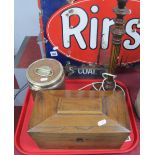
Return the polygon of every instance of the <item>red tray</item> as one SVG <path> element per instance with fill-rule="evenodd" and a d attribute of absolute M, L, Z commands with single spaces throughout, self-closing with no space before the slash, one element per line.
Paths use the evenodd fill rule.
<path fill-rule="evenodd" d="M 122 83 L 118 81 L 115 81 L 125 90 L 126 96 L 126 100 L 128 108 L 130 119 L 131 128 L 131 132 L 129 140 L 125 142 L 124 143 L 120 149 L 110 149 L 90 150 L 73 150 L 53 149 L 40 149 L 31 138 L 28 134 L 27 132 L 28 128 L 28 124 L 33 105 L 33 102 L 30 90 L 28 90 L 23 107 L 21 113 L 17 127 L 15 137 L 15 145 L 19 152 L 20 152 L 27 155 L 56 155 L 85 154 L 104 154 L 125 153 L 130 151 L 134 149 L 138 143 L 139 141 L 139 135 L 136 124 L 129 94 L 127 87 Z M 69 90 L 76 90 L 80 88 L 93 82 L 100 81 L 102 80 L 66 80 L 66 89 Z M 90 89 L 90 87 L 88 87 L 84 90 Z"/>

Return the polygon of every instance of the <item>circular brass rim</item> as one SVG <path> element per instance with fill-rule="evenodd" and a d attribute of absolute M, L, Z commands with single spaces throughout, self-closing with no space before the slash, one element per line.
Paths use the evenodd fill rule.
<path fill-rule="evenodd" d="M 27 69 L 26 74 L 27 79 L 30 86 L 36 88 L 41 89 L 43 86 L 43 88 L 47 86 L 49 87 L 53 86 L 53 88 L 55 84 L 56 86 L 58 81 L 63 81 L 64 79 L 64 72 L 62 64 L 58 61 L 54 59 L 48 58 L 42 58 L 44 59 L 40 59 L 34 62 L 30 65 L 29 66 Z M 60 67 L 60 71 L 56 78 L 50 81 L 42 83 L 37 82 L 31 79 L 28 73 L 29 69 L 36 63 L 37 63 L 41 61 L 42 61 L 45 60 L 52 61 L 50 60 L 57 62 Z"/>

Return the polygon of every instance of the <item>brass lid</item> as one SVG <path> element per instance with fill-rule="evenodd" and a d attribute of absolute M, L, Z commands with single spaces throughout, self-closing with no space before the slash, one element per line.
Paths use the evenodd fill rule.
<path fill-rule="evenodd" d="M 47 88 L 45 89 L 51 88 L 49 89 L 54 89 L 60 86 L 64 80 L 64 72 L 63 67 L 60 62 L 54 59 L 46 58 L 42 59 L 40 59 L 32 63 L 28 68 L 26 74 L 27 79 L 32 90 L 37 90 L 35 91 L 42 89 Z"/>

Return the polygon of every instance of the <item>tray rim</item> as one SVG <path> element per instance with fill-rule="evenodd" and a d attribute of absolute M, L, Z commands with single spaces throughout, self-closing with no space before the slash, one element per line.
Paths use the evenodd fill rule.
<path fill-rule="evenodd" d="M 139 141 L 139 134 L 138 129 L 136 124 L 135 115 L 132 107 L 131 100 L 127 86 L 122 82 L 118 80 L 116 80 L 116 83 L 124 88 L 126 95 L 126 99 L 128 102 L 128 110 L 130 114 L 130 122 L 132 122 L 132 126 L 134 131 L 134 136 L 135 138 L 132 146 L 129 148 L 125 150 L 113 149 L 108 149 L 88 150 L 90 149 L 84 150 L 67 150 L 57 149 L 53 149 L 52 152 L 45 152 L 47 153 L 41 152 L 30 152 L 24 151 L 20 145 L 18 141 L 19 141 L 19 139 L 23 123 L 25 122 L 21 120 L 25 119 L 26 111 L 28 105 L 28 102 L 27 102 L 31 93 L 29 88 L 27 91 L 26 96 L 24 100 L 24 104 L 23 104 L 22 108 L 18 122 L 15 133 L 15 139 L 14 141 L 16 149 L 21 153 L 27 155 L 32 155 L 36 154 L 45 155 L 52 155 L 50 154 L 59 155 L 68 155 L 86 154 L 120 154 L 127 153 L 131 151 L 138 145 Z M 91 81 L 89 82 L 97 81 L 101 81 L 101 79 L 65 79 L 65 82 L 71 82 L 75 81 L 82 82 L 87 81 L 85 82 Z"/>

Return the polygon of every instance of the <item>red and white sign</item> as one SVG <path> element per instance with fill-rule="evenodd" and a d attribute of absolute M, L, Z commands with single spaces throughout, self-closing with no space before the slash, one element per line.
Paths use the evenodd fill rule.
<path fill-rule="evenodd" d="M 57 48 L 59 52 L 73 59 L 81 62 L 90 63 L 96 62 L 99 49 L 101 46 L 104 50 L 104 52 L 108 52 L 109 55 L 111 50 L 112 39 L 112 35 L 109 30 L 114 23 L 113 19 L 117 15 L 111 10 L 117 6 L 117 0 L 79 0 L 74 3 L 66 5 L 53 14 L 50 18 L 47 25 L 46 32 L 49 40 L 52 45 Z M 134 62 L 139 61 L 140 55 L 140 25 L 139 21 L 140 15 L 140 2 L 136 0 L 129 0 L 126 7 L 131 10 L 131 14 L 125 16 L 126 23 L 125 28 L 126 32 L 123 37 L 121 50 L 120 57 L 124 63 L 130 63 Z"/>

